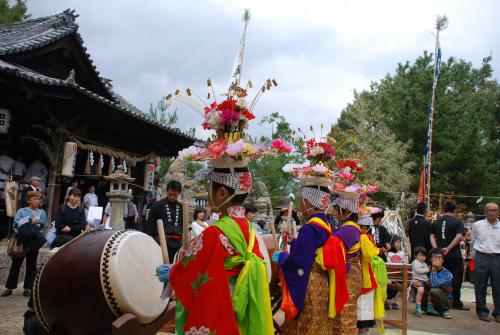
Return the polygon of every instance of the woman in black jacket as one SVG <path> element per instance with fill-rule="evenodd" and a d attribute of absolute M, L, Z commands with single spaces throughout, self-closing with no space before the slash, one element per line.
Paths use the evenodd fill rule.
<path fill-rule="evenodd" d="M 60 247 L 68 242 L 85 230 L 87 224 L 85 214 L 82 206 L 81 205 L 81 200 L 82 194 L 80 188 L 72 188 L 69 192 L 66 202 L 60 206 L 56 214 L 55 222 L 56 236 L 50 248 Z"/>

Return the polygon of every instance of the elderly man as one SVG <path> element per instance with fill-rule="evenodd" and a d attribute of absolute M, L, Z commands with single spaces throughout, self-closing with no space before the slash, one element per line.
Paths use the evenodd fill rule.
<path fill-rule="evenodd" d="M 30 179 L 30 183 L 27 187 L 26 186 L 22 192 L 21 199 L 21 209 L 22 207 L 26 207 L 28 206 L 27 199 L 27 193 L 32 191 L 36 191 L 40 192 L 41 191 L 41 187 L 40 187 L 43 181 L 42 179 L 36 176 L 32 176 Z M 44 202 L 43 195 L 42 193 L 42 203 Z"/>
<path fill-rule="evenodd" d="M 486 218 L 474 223 L 472 231 L 472 241 L 475 265 L 475 278 L 474 282 L 475 288 L 476 312 L 480 320 L 488 322 L 489 311 L 486 305 L 486 295 L 488 280 L 491 281 L 494 310 L 492 314 L 496 322 L 500 323 L 500 224 L 498 219 L 499 211 L 499 206 L 495 203 L 487 203 L 484 208 Z"/>

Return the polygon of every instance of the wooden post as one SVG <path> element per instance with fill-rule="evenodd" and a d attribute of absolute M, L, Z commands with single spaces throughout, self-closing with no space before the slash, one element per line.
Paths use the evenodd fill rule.
<path fill-rule="evenodd" d="M 170 264 L 168 250 L 167 246 L 166 237 L 164 229 L 163 220 L 159 218 L 156 222 L 160 244 L 162 255 L 164 265 L 165 264 Z"/>
<path fill-rule="evenodd" d="M 188 248 L 189 242 L 189 227 L 190 223 L 189 222 L 189 211 L 188 200 L 184 200 L 183 203 L 183 236 L 182 234 L 183 248 L 186 250 Z"/>
<path fill-rule="evenodd" d="M 297 236 L 297 230 L 295 220 L 292 221 L 292 217 L 294 206 L 293 202 L 290 198 L 290 203 L 289 205 L 287 219 L 289 227 L 290 228 L 291 226 L 291 231 L 295 239 Z"/>
<path fill-rule="evenodd" d="M 407 335 L 408 321 L 407 315 L 408 307 L 408 297 L 407 293 L 408 283 L 408 268 L 406 262 L 403 265 L 403 281 L 402 286 L 403 290 L 402 295 L 402 335 Z"/>
<path fill-rule="evenodd" d="M 271 227 L 271 231 L 274 245 L 275 249 L 275 251 L 279 251 L 279 245 L 277 237 L 276 230 L 274 223 L 275 222 L 270 222 Z"/>

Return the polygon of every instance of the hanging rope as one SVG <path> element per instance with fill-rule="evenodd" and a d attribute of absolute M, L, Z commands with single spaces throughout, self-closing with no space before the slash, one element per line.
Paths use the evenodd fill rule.
<path fill-rule="evenodd" d="M 125 160 L 134 165 L 138 162 L 145 161 L 152 158 L 156 156 L 156 154 L 152 153 L 142 156 L 132 156 L 122 152 L 113 150 L 109 148 L 91 144 L 85 144 L 76 139 L 72 139 L 78 146 L 78 148 L 85 150 L 89 150 L 103 154 L 111 157 L 118 158 Z"/>

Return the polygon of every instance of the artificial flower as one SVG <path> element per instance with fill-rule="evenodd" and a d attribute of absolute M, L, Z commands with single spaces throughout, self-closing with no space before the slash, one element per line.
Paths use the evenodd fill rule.
<path fill-rule="evenodd" d="M 292 150 L 291 145 L 290 147 L 287 143 L 280 139 L 275 139 L 272 141 L 272 145 L 271 148 L 279 152 L 288 153 L 290 153 Z"/>
<path fill-rule="evenodd" d="M 315 165 L 311 167 L 311 170 L 318 173 L 326 173 L 328 170 L 328 168 L 321 165 Z"/>
<path fill-rule="evenodd" d="M 241 153 L 244 152 L 247 147 L 246 143 L 241 139 L 234 143 L 228 144 L 226 149 L 226 153 L 231 156 L 236 156 Z"/>
<path fill-rule="evenodd" d="M 225 151 L 227 146 L 227 141 L 222 138 L 215 141 L 210 142 L 207 146 L 207 151 L 216 158 L 220 158 Z"/>

